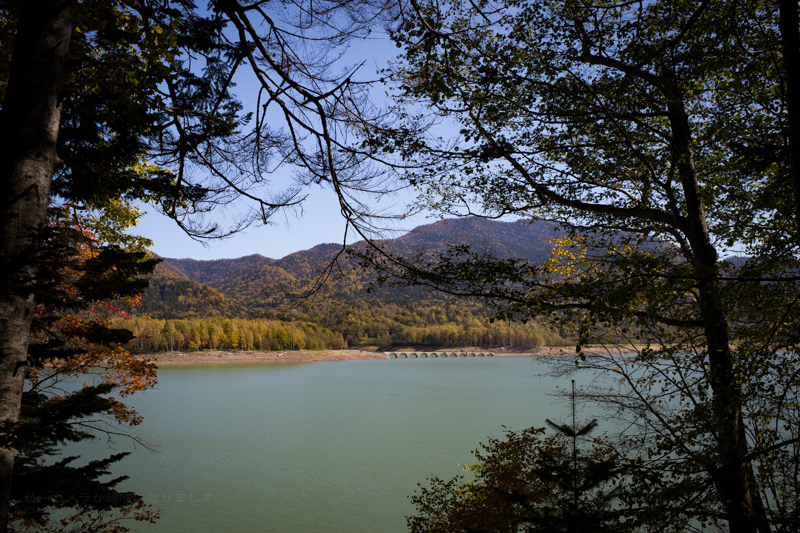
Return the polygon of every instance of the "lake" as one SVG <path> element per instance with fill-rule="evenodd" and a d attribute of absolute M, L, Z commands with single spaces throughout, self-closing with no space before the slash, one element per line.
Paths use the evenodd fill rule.
<path fill-rule="evenodd" d="M 146 419 L 134 432 L 151 441 L 157 451 L 153 453 L 139 447 L 114 470 L 131 477 L 120 488 L 135 491 L 160 510 L 162 517 L 156 526 L 137 525 L 135 530 L 174 533 L 196 531 L 294 533 L 398 533 L 406 531 L 405 516 L 413 512 L 408 496 L 431 475 L 447 479 L 461 473 L 461 464 L 473 462 L 470 452 L 491 435 L 501 436 L 504 426 L 517 430 L 545 424 L 545 418 L 568 420 L 569 405 L 553 395 L 557 387 L 568 391 L 570 382 L 542 376 L 548 368 L 540 361 L 526 357 L 403 359 L 259 365 L 180 366 L 159 368 L 159 387 L 127 399 Z M 70 447 L 68 453 L 80 452 L 88 458 L 109 455 L 108 444 L 103 440 L 97 443 Z M 126 439 L 116 438 L 114 450 L 130 450 L 133 446 Z"/>

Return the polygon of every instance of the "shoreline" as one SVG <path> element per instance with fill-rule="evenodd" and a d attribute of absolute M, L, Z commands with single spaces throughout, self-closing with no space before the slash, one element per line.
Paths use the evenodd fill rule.
<path fill-rule="evenodd" d="M 328 361 L 367 360 L 390 359 L 389 353 L 435 353 L 472 352 L 491 353 L 498 357 L 540 357 L 575 354 L 575 347 L 540 347 L 528 349 L 499 348 L 494 349 L 471 347 L 430 350 L 416 350 L 404 349 L 386 353 L 368 349 L 364 350 L 354 349 L 310 351 L 305 350 L 260 352 L 226 351 L 185 352 L 179 351 L 148 354 L 137 354 L 137 358 L 150 361 L 159 366 L 198 365 L 209 364 L 271 364 Z M 605 353 L 609 351 L 622 352 L 622 348 L 602 347 L 586 347 L 583 353 Z"/>

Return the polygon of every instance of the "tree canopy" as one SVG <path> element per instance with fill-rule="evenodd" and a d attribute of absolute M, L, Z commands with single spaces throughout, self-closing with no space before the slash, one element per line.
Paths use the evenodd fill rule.
<path fill-rule="evenodd" d="M 0 453 L 0 530 L 5 531 L 14 453 L 13 429 L 19 420 L 24 378 L 37 359 L 29 342 L 36 305 L 45 305 L 48 266 L 64 259 L 51 249 L 55 241 L 46 228 L 50 204 L 68 208 L 76 226 L 91 225 L 100 241 L 94 255 L 84 262 L 96 284 L 111 272 L 143 272 L 135 240 L 116 230 L 131 218 L 135 201 L 157 206 L 195 238 L 214 238 L 254 222 L 267 223 L 278 209 L 300 205 L 303 187 L 312 183 L 327 183 L 340 194 L 342 208 L 351 214 L 359 213 L 358 197 L 369 193 L 356 157 L 340 152 L 346 124 L 357 118 L 364 100 L 356 66 L 341 69 L 335 62 L 348 39 L 367 36 L 373 25 L 392 20 L 393 3 L 354 0 L 350 2 L 281 2 L 276 4 L 215 0 L 202 7 L 191 0 L 60 0 L 18 1 L 0 1 L 0 180 L 4 194 L 0 215 L 0 413 L 3 441 Z M 245 109 L 232 89 L 242 71 L 256 80 L 258 94 L 253 109 Z M 229 228 L 218 227 L 202 216 L 212 208 L 242 201 L 234 211 L 240 215 Z M 80 287 L 73 295 L 89 291 L 88 301 L 117 296 L 103 283 Z M 281 183 L 270 181 L 276 169 L 287 163 L 297 170 L 297 180 Z"/>
<path fill-rule="evenodd" d="M 268 3 L 212 0 L 204 11 L 190 0 L 8 1 L 0 3 L 0 181 L 6 194 L 0 213 L 0 419 L 4 446 L 0 450 L 0 530 L 4 530 L 14 459 L 13 436 L 20 414 L 24 376 L 36 358 L 29 338 L 48 271 L 47 257 L 57 258 L 46 222 L 51 201 L 69 208 L 77 225 L 98 209 L 108 228 L 134 200 L 154 203 L 196 237 L 220 236 L 225 231 L 192 216 L 243 198 L 252 206 L 234 227 L 268 219 L 278 209 L 299 203 L 304 185 L 327 182 L 339 195 L 342 211 L 360 230 L 367 222 L 362 194 L 387 187 L 370 162 L 385 163 L 394 152 L 401 178 L 422 190 L 421 204 L 455 216 L 466 213 L 553 220 L 566 230 L 550 260 L 542 264 L 495 258 L 460 247 L 431 260 L 411 263 L 383 254 L 372 261 L 398 278 L 496 302 L 505 317 L 525 318 L 543 313 L 579 322 L 579 345 L 610 331 L 617 338 L 633 335 L 645 346 L 632 356 L 580 357 L 580 363 L 619 378 L 611 390 L 584 392 L 611 405 L 638 430 L 628 438 L 644 447 L 640 472 L 652 472 L 638 493 L 686 529 L 705 519 L 726 524 L 733 533 L 797 529 L 798 383 L 798 256 L 800 211 L 797 2 L 744 3 L 725 0 L 595 4 L 579 1 L 413 2 L 392 35 L 405 55 L 390 75 L 400 87 L 397 123 L 366 121 L 363 87 L 351 70 L 336 73 L 334 47 L 396 15 L 395 4 L 369 1 Z M 73 287 L 93 300 L 114 290 L 104 277 L 118 267 L 141 273 L 141 257 L 110 242 L 83 264 L 92 283 Z M 257 108 L 245 111 L 231 89 L 241 70 L 247 70 L 260 84 Z M 299 181 L 272 188 L 268 178 L 284 162 L 299 168 Z M 429 134 L 437 123 L 458 125 L 457 139 Z"/>
<path fill-rule="evenodd" d="M 628 437 L 643 447 L 642 461 L 654 474 L 640 492 L 676 527 L 692 528 L 706 519 L 725 522 L 732 532 L 790 530 L 795 526 L 798 493 L 789 466 L 798 456 L 795 393 L 797 385 L 798 220 L 794 210 L 793 182 L 795 114 L 792 63 L 796 58 L 797 3 L 701 1 L 596 4 L 578 1 L 531 2 L 521 1 L 455 2 L 412 2 L 416 16 L 407 18 L 393 36 L 404 56 L 391 74 L 398 86 L 401 122 L 374 128 L 363 143 L 381 154 L 396 154 L 416 167 L 403 176 L 422 191 L 419 201 L 448 215 L 512 216 L 556 221 L 564 229 L 550 260 L 544 263 L 498 259 L 460 247 L 416 264 L 381 253 L 367 259 L 402 282 L 427 284 L 455 294 L 488 299 L 497 305 L 501 316 L 524 319 L 545 312 L 578 324 L 578 363 L 615 377 L 612 386 L 583 393 L 607 404 L 636 430 Z M 644 346 L 633 355 L 591 356 L 579 353 L 582 343 L 601 340 L 605 330 Z M 457 128 L 457 136 L 436 131 L 436 123 Z"/>

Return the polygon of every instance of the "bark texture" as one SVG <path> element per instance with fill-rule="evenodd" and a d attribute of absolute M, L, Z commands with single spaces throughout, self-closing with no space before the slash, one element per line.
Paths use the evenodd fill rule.
<path fill-rule="evenodd" d="M 0 188 L 3 192 L 0 208 L 0 372 L 0 512 L 0 532 L 7 531 L 8 505 L 14 456 L 10 429 L 19 417 L 21 396 L 25 374 L 33 305 L 32 286 L 35 281 L 36 267 L 33 259 L 37 236 L 45 223 L 51 182 L 60 162 L 56 152 L 56 144 L 60 122 L 60 92 L 64 78 L 73 23 L 73 0 L 26 0 L 21 3 L 6 95 L 0 113 Z"/>

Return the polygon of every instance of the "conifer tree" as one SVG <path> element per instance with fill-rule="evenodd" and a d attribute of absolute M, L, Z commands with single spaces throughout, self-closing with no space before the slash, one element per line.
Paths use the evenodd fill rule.
<path fill-rule="evenodd" d="M 117 424 L 136 425 L 142 418 L 110 394 L 125 396 L 153 385 L 155 381 L 155 365 L 131 356 L 124 346 L 132 337 L 130 330 L 115 327 L 110 319 L 123 313 L 113 305 L 114 301 L 135 299 L 146 282 L 141 276 L 150 272 L 158 261 L 134 244 L 126 248 L 110 244 L 74 222 L 68 210 L 53 208 L 46 232 L 41 238 L 40 273 L 47 272 L 46 283 L 38 282 L 31 339 L 28 352 L 27 386 L 22 396 L 19 421 L 2 433 L 10 440 L 2 444 L 16 450 L 12 488 L 9 498 L 11 529 L 32 531 L 64 527 L 84 521 L 93 525 L 91 531 L 119 532 L 128 530 L 121 518 L 152 521 L 156 516 L 135 493 L 118 491 L 116 487 L 127 476 L 119 476 L 106 480 L 112 466 L 127 454 L 117 454 L 76 467 L 77 456 L 62 455 L 61 447 L 70 443 L 97 438 L 103 433 L 120 433 Z M 75 381 L 91 368 L 102 370 L 97 384 L 74 388 Z M 50 515 L 56 508 L 68 513 L 55 522 Z M 104 238 L 114 240 L 112 232 L 106 231 Z"/>
<path fill-rule="evenodd" d="M 474 474 L 474 481 L 464 481 L 463 476 L 446 482 L 432 477 L 430 487 L 423 487 L 411 497 L 418 513 L 407 518 L 411 533 L 465 533 L 469 532 L 502 533 L 509 531 L 523 531 L 527 533 L 609 533 L 634 531 L 638 520 L 636 513 L 621 506 L 623 482 L 622 458 L 602 439 L 593 441 L 589 449 L 580 453 L 578 440 L 592 432 L 597 426 L 596 419 L 579 427 L 574 418 L 574 392 L 573 388 L 573 420 L 571 424 L 548 423 L 557 433 L 544 437 L 545 428 L 530 428 L 521 432 L 507 431 L 505 440 L 493 438 L 474 454 L 479 461 L 464 468 Z"/>

